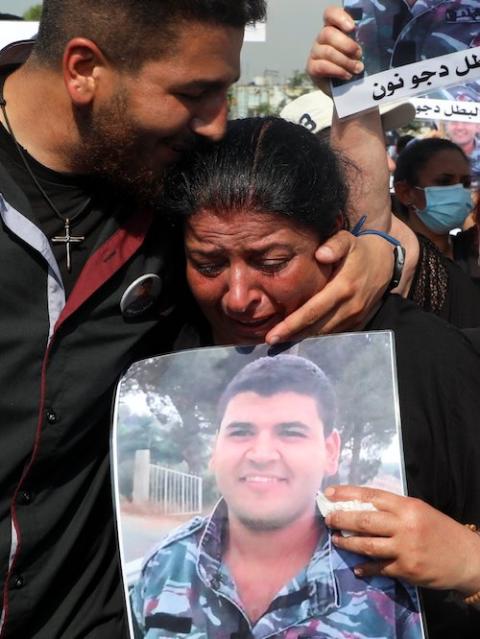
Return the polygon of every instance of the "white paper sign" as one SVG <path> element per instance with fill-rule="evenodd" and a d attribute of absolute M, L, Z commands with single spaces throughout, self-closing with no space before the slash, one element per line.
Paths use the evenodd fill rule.
<path fill-rule="evenodd" d="M 260 23 L 256 23 L 253 25 L 247 25 L 245 29 L 245 33 L 244 42 L 266 42 L 266 25 L 265 21 Z"/>
<path fill-rule="evenodd" d="M 413 96 L 429 93 L 438 88 L 470 82 L 480 78 L 480 47 L 469 49 L 394 68 L 331 88 L 338 114 L 341 118 L 366 109 Z"/>
<path fill-rule="evenodd" d="M 9 44 L 17 41 L 31 39 L 38 31 L 38 27 L 39 23 L 35 21 L 0 21 L 0 50 Z"/>
<path fill-rule="evenodd" d="M 30 21 L 0 21 L 0 50 L 8 44 L 20 40 L 29 39 L 36 35 L 38 28 L 38 22 Z M 245 30 L 245 42 L 266 42 L 266 23 L 262 22 L 247 26 Z"/>
<path fill-rule="evenodd" d="M 473 122 L 480 123 L 480 103 L 465 101 L 442 100 L 422 98 L 413 98 L 409 101 L 415 106 L 416 112 L 416 119 L 420 119 L 454 121 Z"/>

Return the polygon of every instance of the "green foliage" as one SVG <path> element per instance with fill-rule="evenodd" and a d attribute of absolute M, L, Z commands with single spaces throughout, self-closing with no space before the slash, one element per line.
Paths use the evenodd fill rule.
<path fill-rule="evenodd" d="M 42 4 L 36 4 L 31 7 L 24 12 L 23 17 L 25 20 L 30 21 L 39 21 L 41 16 L 42 10 Z"/>
<path fill-rule="evenodd" d="M 139 362 L 130 369 L 123 383 L 121 396 L 126 400 L 120 403 L 119 416 L 120 451 L 121 461 L 129 463 L 136 449 L 149 448 L 154 462 L 182 471 L 205 477 L 217 427 L 216 405 L 223 389 L 239 369 L 262 354 L 261 347 L 252 352 L 242 348 L 236 351 L 219 348 L 199 349 Z M 306 340 L 294 348 L 297 353 L 313 360 L 327 373 L 336 388 L 338 399 L 338 413 L 336 427 L 341 432 L 343 463 L 339 476 L 333 479 L 343 483 L 364 484 L 375 476 L 382 462 L 382 456 L 389 447 L 396 431 L 395 392 L 391 377 L 390 342 L 387 333 L 377 334 L 357 334 L 326 337 L 314 340 Z M 148 405 L 149 415 L 135 415 L 127 405 L 133 393 L 141 393 Z M 208 490 L 213 499 L 214 484 Z"/>
<path fill-rule="evenodd" d="M 248 112 L 248 116 L 251 117 L 261 116 L 263 117 L 277 114 L 276 111 L 270 103 L 266 102 L 260 104 L 254 108 L 250 108 Z"/>
<path fill-rule="evenodd" d="M 309 76 L 306 72 L 302 72 L 296 69 L 291 76 L 288 81 L 288 85 L 290 89 L 297 89 L 306 86 L 311 87 L 312 84 Z"/>
<path fill-rule="evenodd" d="M 334 384 L 338 400 L 337 428 L 341 434 L 343 459 L 348 462 L 348 474 L 338 478 L 341 482 L 359 485 L 367 482 L 375 476 L 382 462 L 382 454 L 389 446 L 396 431 L 395 398 L 392 384 L 391 371 L 387 368 L 389 351 L 387 335 L 352 334 L 339 339 L 332 336 L 320 341 L 320 350 L 317 341 L 310 340 L 306 342 L 302 353 L 316 362 L 327 373 Z M 350 347 L 345 341 L 352 340 Z"/>
<path fill-rule="evenodd" d="M 178 354 L 174 357 L 168 356 L 143 361 L 131 369 L 122 389 L 124 393 L 140 391 L 145 395 L 149 409 L 156 423 L 150 425 L 151 435 L 143 435 L 143 442 L 149 438 L 156 453 L 160 453 L 161 448 L 159 443 L 158 436 L 168 443 L 168 455 L 176 459 L 176 464 L 185 464 L 187 473 L 200 474 L 205 471 L 217 426 L 215 413 L 216 401 L 224 387 L 226 379 L 231 378 L 243 363 L 243 358 L 229 358 L 223 349 L 211 349 Z M 138 431 L 132 429 L 129 434 L 133 446 L 138 436 Z M 166 409 L 169 405 L 174 406 L 175 412 Z M 177 418 L 171 417 L 176 414 Z"/>

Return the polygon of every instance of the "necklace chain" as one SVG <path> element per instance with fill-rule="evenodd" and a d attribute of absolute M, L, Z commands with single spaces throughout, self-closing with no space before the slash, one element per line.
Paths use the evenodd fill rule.
<path fill-rule="evenodd" d="M 64 217 L 60 212 L 38 180 L 28 162 L 24 152 L 17 140 L 10 123 L 6 109 L 6 101 L 0 91 L 0 106 L 5 122 L 8 131 L 14 143 L 20 157 L 28 174 L 39 192 L 54 213 L 64 224 L 64 236 L 56 236 L 50 239 L 53 244 L 65 244 L 66 252 L 66 267 L 68 272 L 71 273 L 71 245 L 79 244 L 85 240 L 85 236 L 77 236 L 71 235 L 71 229 L 73 222 L 82 216 L 90 205 L 91 201 L 90 196 L 88 199 L 73 216 Z"/>

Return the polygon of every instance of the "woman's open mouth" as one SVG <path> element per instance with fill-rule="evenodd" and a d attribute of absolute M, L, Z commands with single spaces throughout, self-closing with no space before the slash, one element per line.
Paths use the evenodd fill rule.
<path fill-rule="evenodd" d="M 236 334 L 246 335 L 250 335 L 263 338 L 270 329 L 281 321 L 282 318 L 279 315 L 276 314 L 256 319 L 241 319 L 226 318 Z"/>

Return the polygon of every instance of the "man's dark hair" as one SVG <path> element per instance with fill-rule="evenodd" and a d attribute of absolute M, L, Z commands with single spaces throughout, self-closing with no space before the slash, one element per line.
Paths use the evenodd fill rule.
<path fill-rule="evenodd" d="M 405 181 L 411 186 L 418 186 L 419 173 L 431 158 L 432 158 L 438 153 L 447 150 L 458 151 L 468 163 L 470 161 L 462 149 L 456 144 L 444 138 L 427 138 L 410 142 L 399 155 L 396 161 L 396 168 L 394 172 L 394 182 Z"/>
<path fill-rule="evenodd" d="M 264 19 L 266 11 L 266 0 L 44 0 L 42 14 L 34 56 L 37 61 L 50 67 L 59 68 L 64 49 L 69 40 L 75 37 L 84 37 L 95 42 L 114 65 L 129 71 L 136 70 L 149 60 L 158 58 L 175 49 L 177 29 L 179 25 L 194 21 L 242 28 L 246 25 Z"/>
<path fill-rule="evenodd" d="M 340 163 L 330 146 L 302 126 L 274 117 L 234 120 L 228 123 L 226 135 L 218 144 L 199 146 L 197 153 L 191 154 L 172 170 L 166 185 L 161 206 L 174 219 L 182 216 L 190 216 L 203 209 L 207 209 L 220 217 L 228 217 L 229 212 L 243 210 L 258 213 L 269 213 L 287 217 L 317 233 L 319 241 L 325 241 L 338 230 L 338 218 L 346 219 L 347 189 Z"/>
<path fill-rule="evenodd" d="M 226 408 L 231 399 L 242 392 L 253 392 L 261 396 L 268 397 L 284 392 L 292 392 L 302 395 L 311 397 L 315 399 L 318 413 L 323 422 L 325 435 L 330 433 L 335 426 L 336 416 L 336 396 L 332 385 L 326 374 L 313 362 L 303 357 L 289 354 L 280 354 L 273 357 L 266 357 L 260 358 L 248 364 L 238 372 L 226 387 L 218 403 L 217 415 L 219 424 L 225 413 Z"/>

